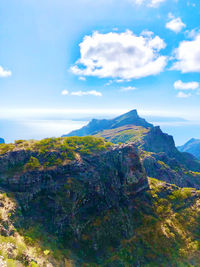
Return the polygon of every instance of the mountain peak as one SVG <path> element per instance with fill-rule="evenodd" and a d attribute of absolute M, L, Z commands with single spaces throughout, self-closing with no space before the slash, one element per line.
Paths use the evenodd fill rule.
<path fill-rule="evenodd" d="M 134 109 L 113 119 L 108 120 L 104 119 L 102 120 L 94 119 L 90 121 L 88 125 L 78 130 L 70 132 L 69 134 L 63 136 L 78 136 L 93 135 L 101 131 L 108 129 L 113 129 L 124 126 L 129 125 L 140 126 L 146 128 L 151 128 L 154 126 L 153 125 L 149 123 L 144 119 L 139 117 L 138 113 L 136 109 Z"/>

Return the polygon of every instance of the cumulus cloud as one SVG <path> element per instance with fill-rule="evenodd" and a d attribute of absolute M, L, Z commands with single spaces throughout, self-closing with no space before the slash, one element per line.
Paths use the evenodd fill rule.
<path fill-rule="evenodd" d="M 189 93 L 179 92 L 177 95 L 178 98 L 187 98 L 191 96 L 191 94 Z"/>
<path fill-rule="evenodd" d="M 95 90 L 90 90 L 92 91 L 79 91 L 71 92 L 71 95 L 76 96 L 82 96 L 89 95 L 98 96 L 102 96 L 102 93 Z"/>
<path fill-rule="evenodd" d="M 121 91 L 133 91 L 137 89 L 138 88 L 131 86 L 127 86 L 129 87 L 123 87 L 122 86 Z"/>
<path fill-rule="evenodd" d="M 122 79 L 126 80 L 136 78 L 146 77 L 146 76 L 159 74 L 165 68 L 167 61 L 167 57 L 159 54 L 160 50 L 165 48 L 166 44 L 159 36 L 137 36 L 131 31 L 127 30 L 126 32 L 120 33 L 115 33 L 111 32 L 106 34 L 102 34 L 98 32 L 94 32 L 91 36 L 85 36 L 83 41 L 80 45 L 80 51 L 81 57 L 71 68 L 72 72 L 77 75 L 84 76 L 94 76 L 102 78 L 111 77 L 117 79 Z"/>
<path fill-rule="evenodd" d="M 174 51 L 176 61 L 173 65 L 171 69 L 178 70 L 179 70 L 183 73 L 194 72 L 200 72 L 200 33 L 198 33 L 193 40 L 189 41 L 183 41 L 180 43 L 178 48 Z"/>
<path fill-rule="evenodd" d="M 68 90 L 64 90 L 60 93 L 63 95 L 68 95 L 69 93 L 69 91 Z"/>
<path fill-rule="evenodd" d="M 182 22 L 181 18 L 177 17 L 179 18 L 174 18 L 172 14 L 169 14 L 169 18 L 171 18 L 171 20 L 165 25 L 167 29 L 169 29 L 175 32 L 176 33 L 178 33 L 185 27 L 187 26 Z"/>
<path fill-rule="evenodd" d="M 12 75 L 12 72 L 8 70 L 4 70 L 4 69 L 1 65 L 0 68 L 0 77 L 5 78 L 3 77 L 8 77 Z"/>
<path fill-rule="evenodd" d="M 176 81 L 174 84 L 174 88 L 178 90 L 195 90 L 199 88 L 199 83 L 197 82 L 193 82 L 195 81 L 191 82 L 187 82 L 185 83 L 180 80 Z"/>

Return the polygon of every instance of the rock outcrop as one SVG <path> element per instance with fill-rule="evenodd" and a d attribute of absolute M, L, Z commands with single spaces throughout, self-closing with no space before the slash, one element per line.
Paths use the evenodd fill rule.
<path fill-rule="evenodd" d="M 137 150 L 132 144 L 111 147 L 106 151 L 90 155 L 77 155 L 77 158 L 61 165 L 29 171 L 19 168 L 19 166 L 25 166 L 32 156 L 40 160 L 40 155 L 29 150 L 20 150 L 6 153 L 0 156 L 0 186 L 6 190 L 13 193 L 19 204 L 25 217 L 30 216 L 35 223 L 42 223 L 47 231 L 52 234 L 56 234 L 65 245 L 73 250 L 78 249 L 83 240 L 84 233 L 89 231 L 88 229 L 99 216 L 103 216 L 111 210 L 116 209 L 122 215 L 124 209 L 134 210 L 135 206 L 134 200 L 139 195 L 141 195 L 149 189 L 147 177 L 139 158 Z M 90 245 L 90 249 L 95 255 L 104 253 L 108 246 L 103 247 L 99 245 L 99 241 L 105 234 L 108 243 L 117 236 L 129 238 L 133 233 L 133 229 L 130 224 L 125 222 L 123 229 L 119 228 L 110 233 L 110 229 L 105 229 L 103 233 L 93 234 L 92 241 Z M 118 223 L 122 220 L 116 217 L 114 220 Z M 48 152 L 48 157 L 51 157 L 51 152 Z"/>

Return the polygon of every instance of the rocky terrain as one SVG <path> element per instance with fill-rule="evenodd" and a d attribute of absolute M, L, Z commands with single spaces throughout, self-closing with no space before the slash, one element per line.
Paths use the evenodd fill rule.
<path fill-rule="evenodd" d="M 118 267 L 129 266 L 133 267 L 154 266 L 199 266 L 200 252 L 200 231 L 199 227 L 200 217 L 200 172 L 200 162 L 189 153 L 182 153 L 177 150 L 174 143 L 173 137 L 163 133 L 159 127 L 154 127 L 138 117 L 137 112 L 133 111 L 112 120 L 111 128 L 102 129 L 98 134 L 93 128 L 95 136 L 77 137 L 49 138 L 39 141 L 29 141 L 19 140 L 12 144 L 0 144 L 0 262 L 1 266 L 62 267 Z"/>
<path fill-rule="evenodd" d="M 110 121 L 117 121 L 120 117 L 120 125 L 114 123 L 111 128 L 106 127 L 98 132 L 98 128 L 94 128 L 88 133 L 93 134 L 94 132 L 96 137 L 102 137 L 111 142 L 116 144 L 121 143 L 132 143 L 137 147 L 145 169 L 148 176 L 156 178 L 181 187 L 194 187 L 200 190 L 200 161 L 190 154 L 185 152 L 183 153 L 176 148 L 173 137 L 167 134 L 163 133 L 159 126 L 155 127 L 139 117 L 136 110 L 134 110 Z M 85 129 L 89 129 L 92 122 L 80 130 L 76 131 L 76 134 L 83 134 Z M 96 125 L 100 124 L 102 120 L 96 120 Z M 74 134 L 73 132 L 68 135 Z"/>
<path fill-rule="evenodd" d="M 14 144 L 0 147 L 0 185 L 1 189 L 0 198 L 0 238 L 1 242 L 0 251 L 2 266 L 17 266 L 78 267 L 147 266 L 198 266 L 199 258 L 199 248 L 200 192 L 193 188 L 181 188 L 152 178 L 148 178 L 141 163 L 137 149 L 134 144 L 113 145 L 95 137 L 66 138 L 48 139 L 40 141 L 19 141 Z M 53 160 L 49 160 L 53 155 Z"/>

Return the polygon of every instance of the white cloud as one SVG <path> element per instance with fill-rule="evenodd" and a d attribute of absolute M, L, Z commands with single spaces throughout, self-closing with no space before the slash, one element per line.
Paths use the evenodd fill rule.
<path fill-rule="evenodd" d="M 3 77 L 8 77 L 12 75 L 12 72 L 8 70 L 4 70 L 2 66 L 0 66 L 0 77 L 5 78 Z"/>
<path fill-rule="evenodd" d="M 167 0 L 132 0 L 130 1 L 139 5 L 145 4 L 146 5 L 152 7 L 158 7 L 159 5 L 160 4 L 166 1 Z"/>
<path fill-rule="evenodd" d="M 185 27 L 187 26 L 182 22 L 181 18 L 174 18 L 172 14 L 169 14 L 169 18 L 171 18 L 171 20 L 165 25 L 167 29 L 169 29 L 175 32 L 176 33 L 178 33 Z"/>
<path fill-rule="evenodd" d="M 85 81 L 86 81 L 86 78 L 82 76 L 78 78 L 80 79 L 78 80 Z"/>
<path fill-rule="evenodd" d="M 199 88 L 199 83 L 197 82 L 193 82 L 195 81 L 191 82 L 187 82 L 185 83 L 180 80 L 176 81 L 174 84 L 174 88 L 178 90 L 195 90 Z"/>
<path fill-rule="evenodd" d="M 68 95 L 69 93 L 69 91 L 68 90 L 64 90 L 60 93 L 63 95 Z"/>
<path fill-rule="evenodd" d="M 200 33 L 196 35 L 196 37 L 191 41 L 183 41 L 180 43 L 178 48 L 174 51 L 175 53 L 175 59 L 177 60 L 173 65 L 171 69 L 174 70 L 179 70 L 183 73 L 194 72 L 200 72 Z"/>
<path fill-rule="evenodd" d="M 191 96 L 191 94 L 189 93 L 179 92 L 177 95 L 178 98 L 187 98 Z"/>
<path fill-rule="evenodd" d="M 121 91 L 132 91 L 137 90 L 137 88 L 132 86 L 127 86 L 129 87 L 123 87 L 122 86 Z"/>
<path fill-rule="evenodd" d="M 92 95 L 95 96 L 102 96 L 102 93 L 95 90 L 90 90 L 92 91 L 79 91 L 71 92 L 71 95 L 76 96 Z"/>
<path fill-rule="evenodd" d="M 190 30 L 185 31 L 186 37 L 192 39 L 196 38 L 196 35 L 197 37 L 199 33 L 200 35 L 200 29 L 199 28 L 195 28 L 193 29 L 189 31 Z"/>
<path fill-rule="evenodd" d="M 98 32 L 94 32 L 91 36 L 85 36 L 83 41 L 80 45 L 80 50 L 81 58 L 70 68 L 75 75 L 94 76 L 102 78 L 106 78 L 110 77 L 118 79 L 122 79 L 126 80 L 136 78 L 146 77 L 146 76 L 159 74 L 165 68 L 167 61 L 167 57 L 159 54 L 159 51 L 166 46 L 165 42 L 158 36 L 153 37 L 151 36 L 137 36 L 128 30 L 123 33 L 115 33 L 111 32 L 106 34 L 102 34 Z"/>

